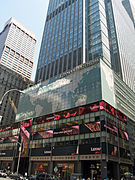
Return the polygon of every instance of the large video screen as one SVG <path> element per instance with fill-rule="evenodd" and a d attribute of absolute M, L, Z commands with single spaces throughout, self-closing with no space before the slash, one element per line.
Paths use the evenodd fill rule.
<path fill-rule="evenodd" d="M 102 97 L 101 92 L 100 64 L 96 64 L 95 65 L 85 68 L 80 71 L 75 72 L 70 75 L 63 77 L 58 77 L 38 84 L 25 90 L 23 95 L 22 93 L 19 103 L 17 115 L 16 117 L 16 121 L 21 121 L 29 119 L 35 117 L 37 117 L 61 111 L 88 104 L 95 102 L 100 101 Z"/>

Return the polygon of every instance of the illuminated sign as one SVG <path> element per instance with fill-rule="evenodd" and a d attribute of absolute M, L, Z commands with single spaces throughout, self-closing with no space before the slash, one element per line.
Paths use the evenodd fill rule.
<path fill-rule="evenodd" d="M 53 131 L 51 130 L 47 130 L 49 131 L 39 132 L 37 133 L 43 138 L 49 138 L 53 137 Z"/>
<path fill-rule="evenodd" d="M 68 118 L 77 116 L 91 112 L 99 111 L 100 108 L 99 103 L 98 101 L 97 103 L 96 103 L 89 105 L 81 107 L 76 108 L 71 110 L 62 112 L 57 114 L 54 114 L 54 120 L 58 120 L 62 118 Z"/>
<path fill-rule="evenodd" d="M 120 129 L 119 130 L 119 134 L 121 138 L 126 140 L 129 141 L 129 138 L 127 132 L 123 131 Z"/>
<path fill-rule="evenodd" d="M 117 135 L 118 134 L 118 130 L 117 127 L 113 126 L 112 125 L 107 123 L 107 126 L 105 123 L 104 126 L 110 133 Z"/>
<path fill-rule="evenodd" d="M 93 143 L 91 144 L 82 144 L 81 143 L 80 148 L 79 150 L 80 154 L 86 155 L 84 154 L 99 154 L 100 153 L 102 149 L 100 145 L 100 143 Z"/>
<path fill-rule="evenodd" d="M 21 139 L 22 147 L 21 156 L 26 157 L 28 152 L 28 148 L 30 133 L 30 127 L 32 123 L 32 119 L 31 119 L 27 121 L 22 121 L 20 127 L 20 131 Z"/>
<path fill-rule="evenodd" d="M 97 123 L 93 123 L 85 124 L 85 126 L 92 132 L 96 132 L 100 131 L 100 122 L 95 122 Z"/>
<path fill-rule="evenodd" d="M 91 151 L 100 151 L 102 149 L 100 147 L 92 148 L 91 146 Z"/>
<path fill-rule="evenodd" d="M 44 154 L 51 154 L 51 151 L 44 151 Z"/>
<path fill-rule="evenodd" d="M 127 122 L 127 117 L 117 110 L 115 109 L 110 105 L 103 101 L 101 101 L 100 104 L 100 110 L 104 110 L 114 116 L 120 120 L 125 123 Z"/>
<path fill-rule="evenodd" d="M 63 135 L 74 135 L 79 133 L 79 126 L 74 126 L 67 128 L 63 128 L 54 130 L 53 134 L 54 136 L 55 137 Z"/>

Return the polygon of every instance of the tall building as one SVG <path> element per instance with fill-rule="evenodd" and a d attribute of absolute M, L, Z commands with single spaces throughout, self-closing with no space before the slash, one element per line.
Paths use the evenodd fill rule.
<path fill-rule="evenodd" d="M 21 76 L 21 75 L 1 64 L 0 65 L 0 100 L 6 92 L 12 89 L 24 90 L 34 84 L 33 83 L 31 80 L 30 80 Z M 0 116 L 2 116 L 2 118 L 0 122 L 0 125 L 8 125 L 14 123 L 16 114 L 17 112 L 17 106 L 19 101 L 20 95 L 20 93 L 16 91 L 12 91 L 14 92 L 9 92 L 3 99 L 2 103 L 0 106 Z"/>
<path fill-rule="evenodd" d="M 107 64 L 112 68 L 131 89 L 135 91 L 134 81 L 135 77 L 135 60 L 134 62 L 135 53 L 134 49 L 135 45 L 135 31 L 133 22 L 129 16 L 125 8 L 122 3 L 122 0 L 114 1 L 110 0 L 50 0 L 49 6 L 45 25 L 41 47 L 38 64 L 36 78 L 36 82 L 43 81 L 62 73 L 66 72 L 83 63 L 91 61 L 97 57 L 102 57 Z"/>
<path fill-rule="evenodd" d="M 36 78 L 36 85 L 25 90 L 20 99 L 15 123 L 7 130 L 5 126 L 1 127 L 0 138 L 0 150 L 1 148 L 0 160 L 2 168 L 9 166 L 15 172 L 17 167 L 19 156 L 18 146 L 13 142 L 16 137 L 22 144 L 19 172 L 32 174 L 46 172 L 50 174 L 55 174 L 65 180 L 74 179 L 89 178 L 98 180 L 111 179 L 116 179 L 120 180 L 128 172 L 135 173 L 135 103 L 134 80 L 135 76 L 134 72 L 135 56 L 134 48 L 135 42 L 135 33 L 134 24 L 123 5 L 121 0 L 50 0 L 40 53 Z"/>
<path fill-rule="evenodd" d="M 33 61 L 36 42 L 35 36 L 34 33 L 29 30 L 20 23 L 15 19 L 14 18 L 10 18 L 6 23 L 3 30 L 0 34 L 0 85 L 1 89 L 0 94 L 0 99 L 3 97 L 4 93 L 5 93 L 11 89 L 16 89 L 21 90 L 25 89 L 34 83 L 30 80 L 32 72 L 33 66 Z M 15 116 L 17 111 L 17 107 L 20 95 L 18 92 L 14 91 L 7 94 L 4 98 L 1 105 L 0 110 L 0 114 L 2 117 L 0 125 L 1 124 L 5 124 L 7 125 L 13 123 L 15 120 Z"/>
<path fill-rule="evenodd" d="M 122 1 L 123 5 L 127 11 L 130 17 L 134 24 L 135 24 L 135 8 L 132 3 L 131 0 L 124 0 Z"/>
<path fill-rule="evenodd" d="M 33 66 L 33 61 L 36 43 L 35 34 L 25 27 L 15 19 L 14 18 L 10 18 L 6 23 L 4 28 L 2 32 L 0 34 L 0 64 L 1 64 L 14 71 L 26 78 L 29 79 L 31 78 Z"/>

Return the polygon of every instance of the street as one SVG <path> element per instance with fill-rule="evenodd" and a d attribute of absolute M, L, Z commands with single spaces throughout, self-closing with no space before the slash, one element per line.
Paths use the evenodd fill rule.
<path fill-rule="evenodd" d="M 1 177 L 0 176 L 0 180 L 10 180 L 10 178 L 8 177 L 5 178 Z"/>

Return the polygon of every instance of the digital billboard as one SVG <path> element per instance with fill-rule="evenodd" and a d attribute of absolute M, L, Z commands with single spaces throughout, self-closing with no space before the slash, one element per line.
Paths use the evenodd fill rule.
<path fill-rule="evenodd" d="M 100 71 L 100 67 L 99 63 L 98 63 L 78 71 L 72 73 L 66 76 L 53 78 L 47 81 L 38 84 L 25 90 L 24 89 L 24 94 L 22 94 L 19 102 L 17 115 L 16 117 L 16 121 L 21 121 L 29 119 L 35 117 L 37 117 L 69 109 L 94 102 L 100 101 L 101 99 L 101 84 Z"/>

